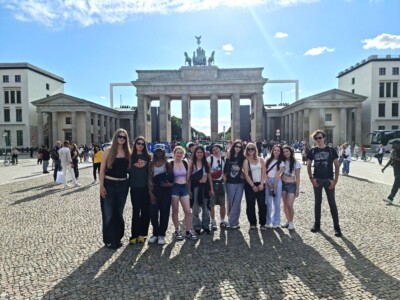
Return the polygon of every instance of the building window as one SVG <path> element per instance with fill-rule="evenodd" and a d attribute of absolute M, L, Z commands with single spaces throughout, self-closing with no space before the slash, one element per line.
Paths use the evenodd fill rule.
<path fill-rule="evenodd" d="M 4 94 L 5 104 L 9 104 L 9 91 L 4 91 Z"/>
<path fill-rule="evenodd" d="M 353 88 L 352 91 L 353 95 L 355 92 L 355 90 Z"/>
<path fill-rule="evenodd" d="M 99 118 L 97 123 L 99 123 L 96 125 L 101 126 L 101 120 Z"/>
<path fill-rule="evenodd" d="M 72 125 L 72 121 L 71 117 L 66 117 L 66 124 L 70 125 L 71 123 Z"/>
<path fill-rule="evenodd" d="M 399 128 L 399 126 L 397 125 L 392 125 L 392 130 L 398 130 Z"/>
<path fill-rule="evenodd" d="M 385 103 L 379 103 L 379 107 L 378 112 L 379 110 L 378 115 L 380 117 L 385 117 Z"/>
<path fill-rule="evenodd" d="M 13 105 L 15 102 L 15 91 L 10 91 L 10 100 L 12 101 L 10 101 Z"/>
<path fill-rule="evenodd" d="M 382 81 L 379 85 L 379 97 L 382 98 L 384 97 L 384 84 Z"/>
<path fill-rule="evenodd" d="M 16 121 L 18 122 L 22 122 L 22 109 L 18 108 L 16 110 Z"/>
<path fill-rule="evenodd" d="M 6 146 L 9 147 L 11 146 L 11 131 L 9 130 L 4 130 L 5 135 L 6 133 L 5 140 Z"/>
<path fill-rule="evenodd" d="M 16 91 L 16 101 L 17 99 L 16 103 L 20 104 L 21 102 L 21 91 Z"/>
<path fill-rule="evenodd" d="M 391 82 L 386 82 L 386 97 L 391 97 Z"/>
<path fill-rule="evenodd" d="M 328 122 L 332 121 L 332 114 L 325 114 L 325 121 L 329 121 Z"/>
<path fill-rule="evenodd" d="M 4 83 L 8 83 L 9 81 L 9 76 L 7 75 L 3 75 L 3 81 Z"/>
<path fill-rule="evenodd" d="M 9 108 L 5 108 L 4 111 L 4 122 L 10 122 L 10 110 Z"/>
<path fill-rule="evenodd" d="M 393 97 L 396 98 L 398 97 L 398 82 L 393 82 Z"/>
<path fill-rule="evenodd" d="M 379 68 L 379 75 L 385 75 L 386 73 L 386 68 Z"/>
<path fill-rule="evenodd" d="M 17 146 L 23 146 L 23 130 L 18 130 L 16 131 L 17 135 Z"/>
<path fill-rule="evenodd" d="M 385 126 L 383 125 L 379 125 L 378 128 L 378 130 L 385 130 Z"/>
<path fill-rule="evenodd" d="M 392 75 L 399 75 L 399 67 L 393 67 L 392 70 Z"/>
<path fill-rule="evenodd" d="M 21 75 L 15 75 L 15 82 L 21 82 Z"/>
<path fill-rule="evenodd" d="M 50 85 L 47 83 L 46 84 L 46 90 L 49 90 L 50 89 Z"/>
<path fill-rule="evenodd" d="M 355 84 L 355 77 L 353 77 L 352 80 L 352 84 Z"/>
<path fill-rule="evenodd" d="M 328 143 L 328 144 L 333 142 L 333 130 L 329 129 L 327 129 L 325 130 L 326 138 L 326 143 Z"/>
<path fill-rule="evenodd" d="M 399 115 L 399 103 L 392 103 L 392 117 L 398 117 Z"/>

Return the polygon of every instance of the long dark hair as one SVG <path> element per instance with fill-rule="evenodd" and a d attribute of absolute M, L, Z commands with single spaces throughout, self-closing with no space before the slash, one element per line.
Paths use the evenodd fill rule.
<path fill-rule="evenodd" d="M 195 150 L 194 150 L 192 158 L 193 166 L 194 167 L 197 169 L 197 159 L 196 152 L 199 150 L 201 150 L 203 154 L 203 159 L 202 157 L 201 162 L 202 165 L 205 169 L 206 173 L 210 172 L 209 171 L 209 167 L 207 162 L 206 157 L 205 151 L 203 146 L 199 145 L 197 146 L 196 146 Z"/>
<path fill-rule="evenodd" d="M 144 137 L 142 136 L 138 136 L 137 138 L 136 136 L 132 149 L 132 158 L 134 158 L 134 161 L 137 157 L 137 154 L 136 145 L 138 141 L 142 141 L 144 144 L 143 153 L 149 162 L 150 158 L 151 160 L 151 155 L 149 153 L 147 148 L 147 144 Z"/>
<path fill-rule="evenodd" d="M 107 161 L 106 165 L 107 169 L 111 169 L 116 157 L 118 153 L 118 136 L 121 132 L 122 133 L 127 137 L 126 141 L 123 146 L 124 152 L 125 152 L 125 156 L 128 160 L 129 162 L 128 166 L 130 166 L 131 149 L 130 147 L 129 140 L 129 136 L 126 130 L 122 128 L 118 128 L 114 133 L 112 140 L 111 146 L 109 152 L 109 156 L 107 157 Z"/>
<path fill-rule="evenodd" d="M 235 159 L 235 147 L 236 145 L 240 145 L 241 148 L 239 153 L 238 154 L 237 158 L 239 166 L 241 167 L 243 162 L 245 158 L 244 155 L 244 151 L 242 142 L 240 140 L 236 140 L 231 147 L 229 151 L 229 160 L 231 161 Z"/>
<path fill-rule="evenodd" d="M 279 170 L 281 162 L 282 162 L 284 158 L 283 155 L 283 149 L 281 145 L 277 144 L 275 145 L 274 145 L 271 151 L 271 154 L 270 157 L 267 159 L 266 164 L 267 171 L 270 164 L 275 158 L 273 153 L 275 148 L 279 148 L 280 149 L 280 153 L 278 157 L 276 167 L 277 165 L 277 170 Z"/>
<path fill-rule="evenodd" d="M 296 160 L 294 156 L 294 152 L 292 148 L 288 145 L 284 145 L 282 148 L 282 154 L 283 156 L 283 151 L 284 149 L 288 149 L 290 151 L 289 164 L 290 168 L 289 166 L 289 173 L 292 173 L 295 166 L 295 164 Z M 286 158 L 285 159 L 286 161 Z"/>

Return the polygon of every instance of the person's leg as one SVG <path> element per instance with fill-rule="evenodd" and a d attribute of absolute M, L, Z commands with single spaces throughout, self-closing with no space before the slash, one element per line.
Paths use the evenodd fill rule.
<path fill-rule="evenodd" d="M 246 184 L 245 187 L 246 210 L 246 214 L 249 222 L 251 226 L 255 226 L 257 225 L 257 221 L 255 211 L 255 195 L 253 191 L 250 186 Z"/>
<path fill-rule="evenodd" d="M 226 212 L 226 203 L 225 194 L 226 196 L 225 189 L 225 184 L 223 183 L 219 183 L 220 193 L 218 196 L 220 212 L 220 221 L 224 221 L 225 220 Z"/>
<path fill-rule="evenodd" d="M 170 212 L 171 202 L 171 189 L 169 188 L 164 190 L 161 203 L 159 204 L 160 210 L 160 218 L 158 236 L 165 236 L 168 226 Z"/>
<path fill-rule="evenodd" d="M 211 222 L 215 223 L 215 203 L 218 196 L 218 191 L 217 189 L 218 187 L 215 182 L 213 182 L 214 196 L 212 197 L 210 203 L 211 201 L 210 214 Z M 216 224 L 212 224 L 213 227 Z"/>
<path fill-rule="evenodd" d="M 140 230 L 139 235 L 147 238 L 150 221 L 150 201 L 149 196 L 148 189 L 146 186 L 145 188 L 141 188 L 140 195 L 141 193 L 140 200 L 141 198 L 140 205 Z"/>
<path fill-rule="evenodd" d="M 333 221 L 334 229 L 340 231 L 339 220 L 338 211 L 335 199 L 335 189 L 328 189 L 329 183 L 328 179 L 324 185 L 324 188 L 327 198 L 331 213 L 331 214 Z"/>
<path fill-rule="evenodd" d="M 266 222 L 266 218 L 267 206 L 265 200 L 265 190 L 264 190 L 256 193 L 256 198 L 258 207 L 259 223 L 261 226 L 265 226 Z"/>
<path fill-rule="evenodd" d="M 272 223 L 275 227 L 276 226 L 280 225 L 281 221 L 281 210 L 280 205 L 281 207 L 282 189 L 282 182 L 283 181 L 279 180 L 277 185 L 277 189 L 275 195 L 275 197 L 273 197 L 274 212 L 273 213 L 272 219 Z M 267 205 L 267 211 L 269 208 L 267 203 Z"/>
<path fill-rule="evenodd" d="M 150 214 L 151 224 L 153 228 L 153 234 L 151 235 L 155 236 L 162 235 L 158 232 L 160 231 L 159 216 L 161 205 L 160 200 L 162 199 L 156 199 L 158 200 L 154 203 L 150 203 Z"/>
<path fill-rule="evenodd" d="M 66 166 L 62 166 L 62 170 L 64 177 L 64 183 L 63 181 L 64 187 L 66 187 L 68 186 L 67 182 L 67 179 L 68 167 Z"/>
<path fill-rule="evenodd" d="M 97 168 L 96 164 L 93 164 L 93 177 L 95 182 L 97 179 L 96 172 Z"/>
<path fill-rule="evenodd" d="M 206 230 L 208 229 L 209 231 L 210 221 L 210 213 L 208 208 L 207 205 L 208 198 L 204 198 L 206 199 L 203 199 L 202 208 L 201 207 L 202 211 L 201 225 L 202 229 Z M 194 225 L 193 226 L 194 228 Z"/>
<path fill-rule="evenodd" d="M 200 230 L 201 228 L 201 221 L 199 217 L 200 211 L 200 207 L 198 201 L 199 197 L 198 193 L 199 191 L 199 187 L 195 187 L 193 190 L 193 205 L 192 209 L 193 227 L 194 230 Z M 206 199 L 203 199 L 203 201 L 204 203 Z"/>
<path fill-rule="evenodd" d="M 287 203 L 287 210 L 288 216 L 287 214 L 288 220 L 289 222 L 293 222 L 294 216 L 294 206 L 293 208 L 295 198 L 295 194 L 293 193 L 287 193 L 286 201 Z"/>
<path fill-rule="evenodd" d="M 317 181 L 319 185 L 318 187 L 314 187 L 314 197 L 315 203 L 314 207 L 315 225 L 314 223 L 315 228 L 319 230 L 320 228 L 321 215 L 322 201 L 322 191 L 323 185 L 322 187 L 323 182 L 319 180 L 317 180 Z"/>
<path fill-rule="evenodd" d="M 394 178 L 395 178 L 390 194 L 388 198 L 392 201 L 393 201 L 400 187 L 400 170 L 398 170 L 394 169 Z"/>
<path fill-rule="evenodd" d="M 131 187 L 130 192 L 132 207 L 132 211 L 131 232 L 131 236 L 130 240 L 135 239 L 139 236 L 139 232 L 140 206 L 139 194 L 136 188 L 132 188 Z"/>
<path fill-rule="evenodd" d="M 171 201 L 172 215 L 172 219 L 174 226 L 175 230 L 179 230 L 180 226 L 179 221 L 179 196 L 177 196 L 173 195 Z"/>
<path fill-rule="evenodd" d="M 271 224 L 272 222 L 272 206 L 273 198 L 274 198 L 271 192 L 267 186 L 267 190 L 265 194 L 265 200 L 267 208 L 266 217 L 266 224 L 267 226 Z M 274 178 L 268 178 L 268 182 L 271 184 L 275 183 L 274 182 Z"/>
<path fill-rule="evenodd" d="M 57 174 L 59 170 L 59 164 L 53 160 L 54 164 L 54 170 L 53 174 L 54 182 L 56 182 L 57 176 Z"/>
<path fill-rule="evenodd" d="M 101 210 L 102 216 L 102 225 L 103 241 L 105 245 L 110 244 L 114 241 L 112 241 L 113 235 L 112 221 L 113 215 L 113 204 L 115 201 L 116 195 L 116 191 L 113 187 L 108 185 L 106 181 L 104 185 L 107 192 L 107 194 L 105 198 L 100 197 Z"/>
<path fill-rule="evenodd" d="M 184 212 L 185 216 L 185 225 L 186 231 L 187 231 L 191 230 L 192 226 L 192 214 L 190 208 L 190 202 L 188 194 L 187 196 L 183 196 L 180 198 L 180 202 Z"/>
<path fill-rule="evenodd" d="M 127 181 L 119 183 L 116 196 L 113 214 L 114 214 L 115 226 L 115 234 L 114 239 L 116 244 L 119 244 L 124 236 L 125 222 L 124 223 L 123 213 L 126 202 L 129 189 L 129 183 L 130 182 Z"/>
<path fill-rule="evenodd" d="M 48 166 L 48 160 L 44 161 L 43 162 L 43 166 L 42 164 L 43 168 L 43 173 L 47 173 L 48 171 L 47 172 Z"/>
<path fill-rule="evenodd" d="M 287 222 L 289 221 L 287 202 L 287 198 L 288 194 L 287 191 L 283 190 L 282 193 L 282 197 L 283 209 L 285 217 Z"/>

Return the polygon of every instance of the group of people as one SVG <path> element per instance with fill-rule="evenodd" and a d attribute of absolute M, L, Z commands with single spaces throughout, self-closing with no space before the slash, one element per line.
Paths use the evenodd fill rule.
<path fill-rule="evenodd" d="M 296 160 L 293 149 L 288 145 L 274 145 L 268 158 L 264 159 L 259 155 L 256 144 L 249 142 L 244 146 L 240 140 L 235 140 L 225 158 L 221 154 L 222 147 L 218 144 L 214 144 L 211 149 L 212 155 L 207 158 L 203 145 L 188 144 L 188 154 L 182 146 L 176 146 L 173 150 L 173 159 L 169 161 L 163 148 L 156 148 L 152 156 L 147 150 L 145 137 L 138 136 L 131 147 L 127 131 L 121 128 L 114 133 L 111 146 L 105 149 L 100 164 L 100 198 L 103 226 L 103 241 L 106 247 L 116 249 L 122 246 L 125 225 L 123 213 L 129 191 L 132 204 L 132 218 L 130 244 L 149 242 L 163 245 L 166 241 L 166 235 L 171 211 L 175 240 L 187 239 L 196 240 L 200 234 L 209 234 L 218 227 L 236 229 L 241 227 L 239 221 L 243 192 L 245 196 L 247 217 L 251 230 L 259 226 L 261 230 L 280 227 L 294 230 L 294 201 L 299 196 L 301 163 Z M 315 196 L 315 221 L 311 231 L 318 232 L 321 228 L 321 214 L 322 190 L 325 190 L 331 211 L 335 236 L 342 236 L 335 199 L 335 187 L 338 181 L 339 169 L 338 155 L 335 149 L 325 145 L 325 133 L 321 130 L 316 130 L 312 135 L 316 146 L 306 152 L 307 169 Z M 180 206 L 184 213 L 184 231 L 180 229 L 179 212 Z M 281 200 L 286 221 L 281 225 Z M 150 221 L 152 225 L 152 233 L 148 239 Z M 216 211 L 219 207 L 219 219 L 217 223 Z M 310 168 L 314 163 L 314 171 Z"/>

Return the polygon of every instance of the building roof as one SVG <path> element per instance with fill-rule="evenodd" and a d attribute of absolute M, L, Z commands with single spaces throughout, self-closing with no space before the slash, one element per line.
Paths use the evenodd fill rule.
<path fill-rule="evenodd" d="M 349 68 L 344 70 L 344 71 L 339 72 L 338 76 L 335 78 L 339 78 L 363 66 L 369 63 L 376 61 L 399 61 L 400 63 L 400 54 L 399 56 L 395 56 L 387 55 L 383 57 L 378 57 L 378 55 L 372 55 L 365 59 L 360 62 Z"/>
<path fill-rule="evenodd" d="M 45 70 L 28 63 L 24 62 L 22 63 L 0 63 L 0 70 L 13 69 L 27 69 L 37 73 L 43 75 L 60 82 L 65 84 L 64 78 L 63 78 Z"/>

